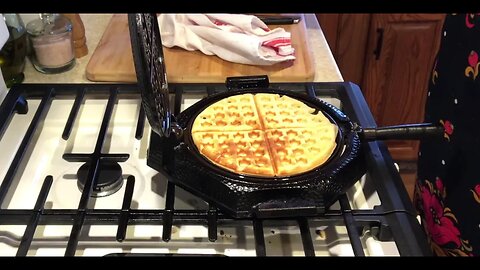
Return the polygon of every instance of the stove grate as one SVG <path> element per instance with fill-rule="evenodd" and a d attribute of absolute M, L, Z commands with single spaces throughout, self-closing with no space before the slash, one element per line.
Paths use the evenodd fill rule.
<path fill-rule="evenodd" d="M 62 155 L 66 161 L 92 162 L 79 204 L 77 209 L 45 209 L 44 205 L 48 196 L 53 180 L 51 175 L 46 176 L 34 208 L 29 210 L 0 208 L 0 225 L 27 225 L 17 251 L 17 256 L 26 256 L 31 245 L 36 228 L 40 225 L 73 225 L 64 256 L 74 256 L 77 251 L 81 231 L 84 226 L 93 225 L 117 225 L 116 241 L 125 241 L 127 227 L 134 225 L 163 225 L 162 241 L 169 242 L 172 234 L 172 226 L 191 225 L 203 225 L 208 227 L 208 239 L 213 242 L 217 240 L 218 226 L 233 227 L 240 225 L 253 227 L 257 256 L 267 256 L 264 233 L 264 219 L 233 219 L 224 214 L 213 205 L 206 210 L 194 210 L 174 209 L 175 195 L 175 184 L 167 182 L 166 209 L 130 209 L 136 180 L 133 175 L 127 176 L 125 192 L 121 209 L 90 209 L 88 205 L 98 173 L 100 160 L 109 160 L 121 163 L 129 158 L 129 154 L 108 154 L 101 151 L 115 102 L 124 96 L 140 98 L 135 84 L 23 84 L 12 87 L 0 108 L 0 141 L 15 113 L 25 113 L 28 109 L 27 99 L 42 99 L 40 104 L 0 186 L 0 204 L 2 204 L 33 137 L 41 128 L 51 101 L 56 98 L 76 98 L 63 131 L 62 139 L 67 140 L 71 133 L 81 105 L 86 99 L 100 95 L 109 95 L 108 101 L 94 152 L 89 154 L 77 153 L 69 153 Z M 297 226 L 300 230 L 305 256 L 316 256 L 313 241 L 309 225 L 339 225 L 346 226 L 354 254 L 359 257 L 365 255 L 360 236 L 367 227 L 381 241 L 394 240 L 401 255 L 427 255 L 431 254 L 420 226 L 416 223 L 415 214 L 400 179 L 393 166 L 389 155 L 384 144 L 380 142 L 370 142 L 368 146 L 369 181 L 373 181 L 383 205 L 367 210 L 351 209 L 347 196 L 343 194 L 339 200 L 340 210 L 328 209 L 324 215 L 310 218 L 284 219 L 268 220 L 269 224 Z M 342 101 L 344 112 L 364 126 L 374 126 L 375 123 L 359 90 L 340 83 L 280 83 L 270 87 L 303 91 L 312 96 L 330 96 L 338 98 Z M 227 91 L 223 84 L 171 84 L 171 94 L 175 94 L 174 113 L 179 114 L 183 93 L 193 92 L 205 94 L 212 94 L 219 91 Z M 142 139 L 145 122 L 145 114 L 142 108 L 140 112 L 135 134 L 136 139 Z"/>

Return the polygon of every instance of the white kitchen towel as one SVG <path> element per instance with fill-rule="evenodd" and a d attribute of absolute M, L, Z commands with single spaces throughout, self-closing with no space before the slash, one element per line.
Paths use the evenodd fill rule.
<path fill-rule="evenodd" d="M 294 53 L 294 49 L 291 45 L 291 34 L 282 28 L 269 29 L 267 25 L 254 15 L 234 14 L 160 14 L 158 17 L 159 26 L 162 39 L 162 44 L 167 47 L 172 47 L 177 46 L 190 51 L 198 50 L 207 55 L 216 55 L 225 60 L 232 62 L 253 65 L 270 65 L 285 61 L 293 61 L 295 58 Z"/>

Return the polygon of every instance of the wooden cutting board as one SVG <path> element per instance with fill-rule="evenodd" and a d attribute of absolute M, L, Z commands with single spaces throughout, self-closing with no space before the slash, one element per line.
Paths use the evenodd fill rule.
<path fill-rule="evenodd" d="M 273 26 L 269 28 L 282 27 L 292 33 L 292 45 L 295 49 L 296 60 L 291 63 L 278 63 L 271 66 L 254 66 L 228 62 L 216 56 L 208 56 L 198 51 L 189 51 L 179 48 L 169 48 L 163 47 L 167 71 L 168 81 L 173 83 L 204 82 L 224 82 L 226 77 L 231 76 L 262 75 L 268 75 L 271 82 L 298 82 L 313 81 L 315 72 L 312 54 L 306 36 L 306 28 L 303 16 L 299 24 Z M 128 25 L 127 14 L 114 14 L 86 68 L 86 76 L 90 81 L 113 82 L 136 82 Z"/>

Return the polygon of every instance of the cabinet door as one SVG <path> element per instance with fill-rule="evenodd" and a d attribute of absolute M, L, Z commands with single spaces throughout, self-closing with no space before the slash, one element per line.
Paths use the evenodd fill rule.
<path fill-rule="evenodd" d="M 365 97 L 374 116 L 378 126 L 392 125 L 423 122 L 424 106 L 430 73 L 439 44 L 444 17 L 444 14 L 374 14 L 371 19 L 370 30 L 365 60 L 364 80 L 362 86 Z M 387 144 L 394 159 L 399 160 L 413 160 L 417 159 L 418 141 L 388 141 Z"/>
<path fill-rule="evenodd" d="M 362 86 L 366 51 L 370 24 L 371 14 L 362 14 L 317 14 L 317 18 L 328 43 L 343 77 L 345 81 L 350 81 Z"/>

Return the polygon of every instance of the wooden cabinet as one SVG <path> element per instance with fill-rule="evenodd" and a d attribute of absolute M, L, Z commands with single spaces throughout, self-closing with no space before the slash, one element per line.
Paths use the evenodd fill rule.
<path fill-rule="evenodd" d="M 424 106 L 430 73 L 439 45 L 445 14 L 316 14 L 320 24 L 333 53 L 345 81 L 351 81 L 357 83 L 361 88 L 378 125 L 380 126 L 422 122 L 424 115 Z M 418 148 L 418 141 L 388 141 L 387 144 L 394 160 L 416 160 Z"/>

